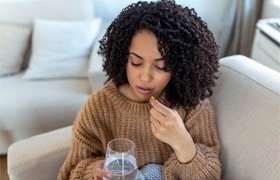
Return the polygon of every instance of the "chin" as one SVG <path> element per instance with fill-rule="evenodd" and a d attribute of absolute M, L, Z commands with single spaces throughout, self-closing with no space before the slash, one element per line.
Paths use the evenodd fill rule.
<path fill-rule="evenodd" d="M 144 96 L 140 97 L 137 98 L 139 102 L 148 102 L 150 98 L 151 97 L 142 97 Z"/>
<path fill-rule="evenodd" d="M 151 96 L 152 95 L 148 95 L 140 94 L 139 93 L 136 95 L 137 101 L 141 102 L 145 102 L 149 101 L 149 100 Z"/>

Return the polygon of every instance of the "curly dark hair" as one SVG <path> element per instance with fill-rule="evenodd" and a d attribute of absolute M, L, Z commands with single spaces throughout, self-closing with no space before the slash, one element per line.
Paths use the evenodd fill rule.
<path fill-rule="evenodd" d="M 191 108 L 195 106 L 202 100 L 212 95 L 212 88 L 215 84 L 216 79 L 219 66 L 218 59 L 218 46 L 214 39 L 213 33 L 208 29 L 207 25 L 197 14 L 194 9 L 185 8 L 171 0 L 164 0 L 156 2 L 140 2 L 132 4 L 122 10 L 118 17 L 114 20 L 108 28 L 103 38 L 99 41 L 100 45 L 98 53 L 103 57 L 103 67 L 109 77 L 107 81 L 112 80 L 118 86 L 128 83 L 126 72 L 126 65 L 128 60 L 129 48 L 131 44 L 132 38 L 136 33 L 146 30 L 151 32 L 157 37 L 160 52 L 165 61 L 165 69 L 171 72 L 171 79 L 164 90 L 165 97 L 170 104 L 170 107 L 175 107 L 182 106 L 186 108 Z"/>

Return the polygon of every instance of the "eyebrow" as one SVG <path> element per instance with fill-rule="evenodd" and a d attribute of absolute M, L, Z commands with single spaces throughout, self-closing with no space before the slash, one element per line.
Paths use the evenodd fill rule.
<path fill-rule="evenodd" d="M 143 60 L 144 58 L 139 55 L 138 54 L 134 52 L 130 52 L 129 54 L 131 54 L 137 57 L 138 58 Z M 159 61 L 164 60 L 162 57 L 160 58 L 156 58 L 155 61 Z"/>

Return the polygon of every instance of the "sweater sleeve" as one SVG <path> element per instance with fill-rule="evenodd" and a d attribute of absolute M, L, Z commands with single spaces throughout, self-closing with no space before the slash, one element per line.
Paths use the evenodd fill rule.
<path fill-rule="evenodd" d="M 63 165 L 61 168 L 57 179 L 60 180 L 76 179 L 79 180 L 91 180 L 93 179 L 92 170 L 94 162 L 98 161 L 99 160 L 104 159 L 104 157 L 93 157 L 90 151 L 86 149 L 81 147 L 78 142 L 76 142 L 72 143 L 72 147 L 73 146 L 69 152 Z"/>
<path fill-rule="evenodd" d="M 164 179 L 169 180 L 179 180 L 177 179 L 189 180 L 187 179 L 196 180 L 206 179 L 213 180 L 217 180 L 221 178 L 221 170 L 219 158 L 219 151 L 220 145 L 217 132 L 214 111 L 209 101 L 207 100 L 198 105 L 200 107 L 195 109 L 195 113 L 191 113 L 191 117 L 187 116 L 186 127 L 188 131 L 192 137 L 196 147 L 197 152 L 194 158 L 190 162 L 186 163 L 180 163 L 177 159 L 174 152 L 170 157 L 165 163 L 163 169 L 163 173 Z"/>
<path fill-rule="evenodd" d="M 93 180 L 92 169 L 94 163 L 99 160 L 104 159 L 104 152 L 102 144 L 100 141 L 100 137 L 102 137 L 102 134 L 97 135 L 99 131 L 98 130 L 98 125 L 95 125 L 97 121 L 93 121 L 96 112 L 93 108 L 89 99 L 81 109 L 77 116 L 73 126 L 72 135 L 72 140 L 69 152 L 62 166 L 58 175 L 58 180 L 74 179 L 81 180 Z"/>

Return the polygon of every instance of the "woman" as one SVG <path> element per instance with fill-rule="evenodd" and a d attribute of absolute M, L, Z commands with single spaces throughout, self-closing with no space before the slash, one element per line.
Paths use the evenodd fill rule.
<path fill-rule="evenodd" d="M 103 170 L 104 158 L 108 142 L 115 138 L 128 138 L 136 144 L 136 156 L 138 167 L 145 177 L 144 169 L 153 165 L 160 167 L 159 179 L 175 180 L 182 179 L 220 179 L 221 173 L 219 154 L 220 143 L 218 137 L 216 126 L 214 111 L 208 99 L 212 93 L 212 89 L 218 68 L 218 48 L 214 40 L 213 35 L 208 29 L 206 23 L 199 18 L 193 9 L 184 8 L 172 1 L 162 1 L 158 2 L 140 2 L 131 5 L 124 9 L 108 28 L 106 33 L 100 43 L 100 53 L 104 60 L 104 69 L 107 73 L 109 79 L 102 88 L 91 95 L 80 111 L 75 121 L 73 128 L 72 144 L 68 155 L 60 171 L 58 179 L 99 179 L 112 177 L 112 172 Z M 154 99 L 150 99 L 153 95 Z"/>

